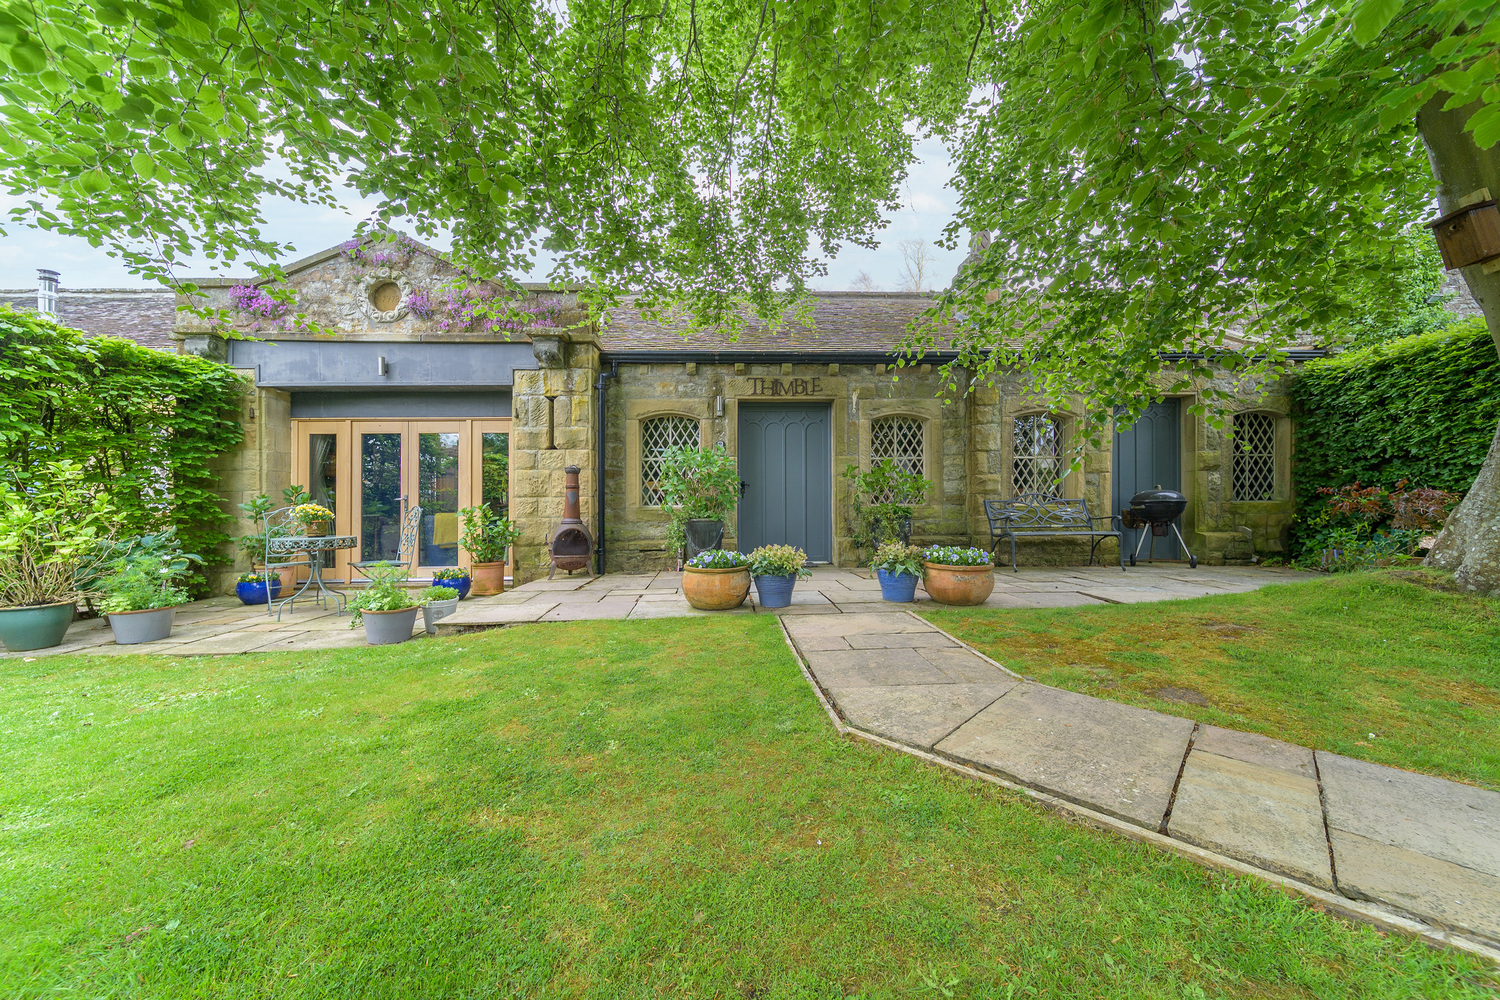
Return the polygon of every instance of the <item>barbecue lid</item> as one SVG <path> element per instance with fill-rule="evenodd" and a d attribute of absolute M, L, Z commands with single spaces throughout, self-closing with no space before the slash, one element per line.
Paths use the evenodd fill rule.
<path fill-rule="evenodd" d="M 1131 497 L 1130 502 L 1131 506 L 1140 506 L 1153 502 L 1186 502 L 1185 495 L 1177 491 L 1158 488 L 1138 492 Z"/>

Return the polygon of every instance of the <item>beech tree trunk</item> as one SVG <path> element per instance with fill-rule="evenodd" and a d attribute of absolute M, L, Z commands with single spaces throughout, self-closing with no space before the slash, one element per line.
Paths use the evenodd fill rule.
<path fill-rule="evenodd" d="M 1456 581 L 1465 589 L 1500 597 L 1500 426 L 1477 478 L 1459 506 L 1454 510 L 1425 561 L 1428 565 L 1454 571 Z M 1476 104 L 1443 112 L 1442 108 L 1449 95 L 1439 94 L 1420 110 L 1417 121 L 1435 175 L 1440 209 L 1444 215 L 1479 199 L 1475 196 L 1489 189 L 1483 200 L 1500 199 L 1500 145 L 1481 151 L 1462 126 L 1480 105 Z M 1500 268 L 1486 274 L 1483 265 L 1473 265 L 1462 270 L 1467 287 L 1482 309 L 1496 348 L 1500 351 Z M 1500 385 L 1490 388 L 1500 394 Z"/>

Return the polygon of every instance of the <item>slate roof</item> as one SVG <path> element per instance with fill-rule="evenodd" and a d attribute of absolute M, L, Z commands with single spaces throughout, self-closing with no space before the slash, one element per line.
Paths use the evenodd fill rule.
<path fill-rule="evenodd" d="M 611 311 L 599 331 L 604 352 L 659 351 L 744 353 L 757 352 L 844 353 L 851 352 L 891 353 L 905 337 L 909 323 L 928 309 L 932 300 L 927 294 L 843 291 L 811 293 L 813 303 L 811 328 L 791 318 L 775 331 L 758 319 L 750 318 L 734 341 L 722 330 L 694 329 L 690 323 L 647 320 L 629 301 Z"/>
<path fill-rule="evenodd" d="M 69 289 L 64 287 L 59 290 L 59 322 L 64 326 L 79 330 L 88 335 L 114 336 L 132 340 L 143 346 L 173 352 L 178 348 L 171 337 L 176 309 L 176 294 L 169 290 L 154 288 L 130 289 Z M 22 290 L 0 290 L 0 302 L 19 310 L 36 308 L 37 294 L 35 288 Z"/>

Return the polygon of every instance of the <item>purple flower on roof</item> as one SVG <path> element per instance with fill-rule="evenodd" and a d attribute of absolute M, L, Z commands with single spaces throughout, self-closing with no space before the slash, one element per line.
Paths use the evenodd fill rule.
<path fill-rule="evenodd" d="M 288 307 L 287 303 L 275 299 L 261 287 L 248 285 L 235 285 L 230 290 L 231 303 L 237 311 L 250 315 L 265 318 L 278 318 L 286 314 Z"/>

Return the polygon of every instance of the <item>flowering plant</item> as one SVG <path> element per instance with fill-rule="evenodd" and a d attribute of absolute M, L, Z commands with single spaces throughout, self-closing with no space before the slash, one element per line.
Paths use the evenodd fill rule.
<path fill-rule="evenodd" d="M 946 566 L 986 566 L 992 563 L 991 557 L 985 550 L 975 547 L 943 546 L 934 545 L 926 548 L 922 553 L 927 563 Z"/>
<path fill-rule="evenodd" d="M 514 299 L 503 297 L 500 289 L 484 285 L 450 289 L 440 292 L 415 291 L 409 294 L 405 303 L 411 314 L 421 319 L 434 321 L 439 329 L 446 332 L 477 329 L 489 333 L 509 333 L 557 327 L 557 302 L 531 297 Z"/>
<path fill-rule="evenodd" d="M 761 546 L 750 553 L 748 563 L 752 574 L 758 576 L 795 576 L 801 578 L 809 577 L 811 573 L 805 566 L 807 559 L 806 552 L 789 544 Z"/>
<path fill-rule="evenodd" d="M 444 567 L 434 570 L 432 576 L 433 580 L 455 580 L 464 579 L 469 577 L 469 571 L 461 567 Z"/>
<path fill-rule="evenodd" d="M 321 521 L 331 521 L 334 517 L 334 513 L 326 507 L 316 503 L 304 503 L 296 505 L 293 509 L 293 513 L 297 520 L 304 524 Z"/>
<path fill-rule="evenodd" d="M 745 567 L 751 562 L 748 557 L 737 551 L 717 549 L 713 549 L 699 552 L 687 561 L 686 566 L 695 569 L 725 569 Z"/>
<path fill-rule="evenodd" d="M 459 598 L 459 592 L 455 589 L 442 586 L 431 586 L 420 592 L 417 596 L 418 603 L 425 605 L 438 601 L 455 600 Z"/>
<path fill-rule="evenodd" d="M 881 545 L 877 550 L 871 564 L 873 570 L 883 570 L 890 575 L 898 575 L 903 573 L 914 576 L 921 576 L 924 551 L 919 546 L 907 545 L 893 542 Z"/>
<path fill-rule="evenodd" d="M 235 285 L 230 290 L 231 303 L 237 311 L 258 317 L 274 319 L 284 316 L 288 310 L 287 303 L 277 300 L 259 286 L 245 285 Z"/>

